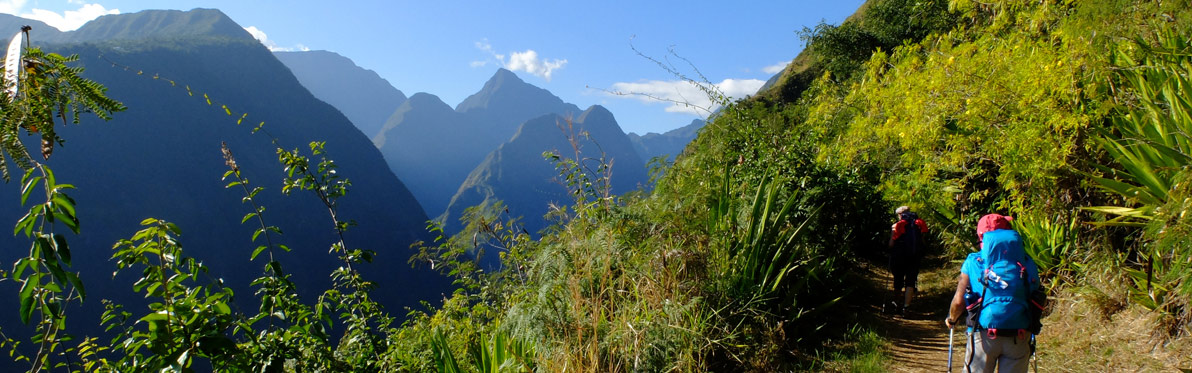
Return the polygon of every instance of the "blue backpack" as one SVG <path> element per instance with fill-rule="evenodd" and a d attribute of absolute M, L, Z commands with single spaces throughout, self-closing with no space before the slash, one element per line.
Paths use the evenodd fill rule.
<path fill-rule="evenodd" d="M 1037 268 L 1032 259 L 1025 253 L 1020 236 L 1014 230 L 997 230 L 984 233 L 983 246 L 981 252 L 970 254 L 962 270 L 969 276 L 971 295 L 967 298 L 974 298 L 967 307 L 970 313 L 970 326 L 977 330 L 988 330 L 994 335 L 998 329 L 1008 330 L 1013 329 L 1025 330 L 1037 335 L 1039 330 L 1038 313 L 1034 308 L 1042 309 L 1042 305 L 1032 301 L 1032 296 L 1041 290 Z"/>

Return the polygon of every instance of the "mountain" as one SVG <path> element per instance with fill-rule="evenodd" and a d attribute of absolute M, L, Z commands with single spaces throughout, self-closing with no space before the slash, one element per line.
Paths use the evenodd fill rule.
<path fill-rule="evenodd" d="M 386 159 L 391 170 L 409 185 L 411 191 L 426 212 L 433 216 L 444 209 L 452 191 L 462 182 L 466 171 L 480 161 L 473 154 L 479 148 L 491 149 L 486 138 L 478 134 L 473 125 L 436 96 L 425 93 L 417 93 L 412 96 L 395 111 L 381 131 L 373 140 Z"/>
<path fill-rule="evenodd" d="M 161 39 L 181 39 L 199 37 L 203 38 L 252 39 L 251 35 L 242 27 L 218 10 L 197 8 L 190 11 L 166 10 L 155 10 L 133 13 L 102 16 L 85 24 L 77 30 L 69 32 L 63 32 L 40 21 L 26 19 L 6 14 L 0 14 L 0 30 L 12 30 L 0 32 L 0 37 L 9 38 L 8 32 L 15 34 L 24 24 L 32 27 L 30 37 L 34 45 L 45 43 L 65 43 L 108 42 L 116 40 Z"/>
<path fill-rule="evenodd" d="M 522 122 L 546 113 L 555 113 L 565 116 L 578 114 L 582 111 L 575 105 L 566 103 L 548 91 L 525 82 L 511 71 L 501 68 L 484 85 L 480 91 L 466 98 L 455 109 L 494 134 L 507 136 L 501 139 L 498 143 L 508 139 Z"/>
<path fill-rule="evenodd" d="M 14 34 L 20 31 L 21 27 L 26 25 L 32 28 L 31 32 L 34 37 L 32 42 L 36 44 L 49 40 L 59 40 L 63 37 L 63 33 L 57 29 L 40 21 L 22 18 L 13 15 L 0 13 L 0 40 L 4 40 L 6 44 Z"/>
<path fill-rule="evenodd" d="M 114 40 L 182 38 L 195 36 L 218 37 L 225 37 L 233 39 L 251 39 L 251 35 L 241 26 L 217 9 L 194 9 L 190 11 L 162 10 L 146 11 L 128 14 L 106 15 L 85 24 L 75 32 L 65 33 L 71 36 L 66 41 L 75 42 L 107 41 Z"/>
<path fill-rule="evenodd" d="M 568 118 L 557 114 L 548 114 L 524 122 L 512 138 L 492 152 L 472 171 L 453 197 L 447 211 L 440 219 L 446 223 L 450 231 L 459 231 L 458 219 L 466 208 L 477 205 L 490 205 L 496 199 L 502 200 L 513 216 L 522 216 L 527 230 L 533 233 L 545 227 L 547 222 L 541 217 L 548 212 L 550 204 L 564 205 L 573 202 L 553 163 L 543 158 L 543 152 L 551 151 L 563 157 L 578 159 L 568 138 Z M 613 194 L 622 194 L 636 189 L 647 181 L 645 166 L 610 111 L 596 104 L 571 121 L 571 133 L 577 134 L 581 158 L 598 158 L 601 150 L 611 168 L 610 186 Z M 593 170 L 598 165 L 587 163 Z M 588 133 L 585 138 L 579 133 Z"/>
<path fill-rule="evenodd" d="M 705 120 L 695 119 L 688 125 L 660 134 L 651 132 L 640 136 L 634 133 L 628 134 L 629 139 L 633 145 L 634 149 L 643 161 L 647 163 L 654 158 L 664 156 L 669 160 L 673 161 L 698 134 L 705 124 Z"/>
<path fill-rule="evenodd" d="M 250 207 L 242 202 L 243 191 L 226 188 L 221 176 L 227 170 L 220 152 L 221 141 L 228 144 L 245 176 L 256 186 L 264 187 L 256 201 L 266 207 L 266 224 L 278 226 L 285 234 L 273 239 L 293 249 L 277 256 L 298 286 L 301 298 L 309 302 L 330 285 L 329 275 L 340 262 L 327 252 L 336 236 L 326 209 L 312 193 L 296 191 L 290 196 L 281 195 L 283 173 L 273 140 L 286 150 L 307 149 L 310 141 L 325 141 L 327 153 L 338 164 L 337 174 L 351 180 L 351 192 L 338 201 L 338 216 L 356 223 L 344 237 L 349 247 L 376 250 L 375 263 L 363 267 L 367 277 L 379 285 L 373 295 L 395 313 L 422 300 L 438 299 L 447 286 L 442 277 L 427 270 L 411 270 L 407 261 L 410 243 L 427 238 L 423 224 L 428 218 L 367 137 L 336 109 L 311 95 L 279 60 L 221 12 L 197 9 L 191 12 L 153 11 L 102 17 L 73 32 L 62 33 L 62 43 L 41 44 L 48 51 L 81 56 L 78 64 L 87 68 L 83 75 L 109 87 L 108 94 L 129 107 L 109 122 L 87 117 L 80 125 L 65 126 L 58 131 L 67 141 L 48 162 L 61 182 L 77 186 L 70 193 L 77 202 L 82 233 L 68 238 L 74 253 L 74 266 L 87 285 L 89 297 L 75 317 L 83 327 L 97 327 L 103 299 L 112 299 L 138 311 L 145 300 L 130 289 L 135 270 L 112 278 L 111 246 L 119 239 L 132 236 L 143 218 L 156 217 L 179 224 L 183 233 L 179 239 L 187 253 L 211 268 L 210 278 L 219 278 L 235 290 L 237 306 L 246 311 L 256 307 L 250 281 L 263 273 L 264 262 L 251 262 L 253 224 L 240 224 Z M 18 206 L 19 184 L 9 183 L 2 186 L 8 198 L 0 198 L 0 216 L 15 222 L 29 207 Z M 9 235 L 0 239 L 2 247 L 28 247 L 26 239 Z M 0 325 L 16 324 L 15 307 L 2 307 Z M 12 281 L 0 284 L 0 291 L 10 296 L 18 291 Z M 0 28 L 32 21 L 6 18 Z M 73 333 L 94 335 L 99 331 L 74 329 Z M 6 263 L 16 260 L 12 251 L 2 257 Z M 36 30 L 32 33 L 35 46 L 43 34 Z M 263 121 L 263 130 L 254 134 L 253 127 Z M 242 126 L 236 124 L 242 113 L 247 113 Z M 68 40 L 100 41 L 77 44 Z"/>
<path fill-rule="evenodd" d="M 415 94 L 393 113 L 373 141 L 385 157 L 394 173 L 409 185 L 411 191 L 429 215 L 437 215 L 445 211 L 454 194 L 473 169 L 484 160 L 486 155 L 514 135 L 519 125 L 529 119 L 550 113 L 568 116 L 580 112 L 577 106 L 565 103 L 548 91 L 524 82 L 509 70 L 499 69 L 479 92 L 468 97 L 453 110 L 435 96 L 423 93 Z"/>
<path fill-rule="evenodd" d="M 298 52 L 274 52 L 274 56 L 289 68 L 303 86 L 307 88 L 317 98 L 332 105 L 338 109 L 367 136 L 372 137 L 379 133 L 387 120 L 407 98 L 403 93 L 373 71 L 359 67 L 351 59 L 329 51 L 300 51 Z"/>

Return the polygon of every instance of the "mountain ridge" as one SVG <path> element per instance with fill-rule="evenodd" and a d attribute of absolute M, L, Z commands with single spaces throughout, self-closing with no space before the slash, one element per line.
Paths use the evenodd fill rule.
<path fill-rule="evenodd" d="M 315 97 L 337 108 L 368 137 L 373 138 L 379 133 L 390 116 L 408 99 L 404 93 L 374 71 L 358 66 L 350 59 L 334 52 L 314 50 L 294 52 L 276 51 L 272 54 L 281 61 Z"/>
<path fill-rule="evenodd" d="M 62 31 L 43 22 L 0 13 L 0 29 L 11 29 L 14 34 L 22 26 L 27 25 L 34 26 L 29 35 L 34 44 L 45 43 L 55 44 L 76 43 L 188 38 L 220 38 L 236 40 L 256 40 L 244 28 L 218 9 L 196 8 L 188 11 L 172 10 L 144 10 L 140 12 L 104 15 L 88 22 L 76 30 Z"/>
<path fill-rule="evenodd" d="M 575 105 L 566 103 L 546 90 L 527 83 L 510 70 L 499 68 L 477 93 L 471 95 L 453 109 L 432 94 L 418 93 L 411 97 L 387 120 L 380 133 L 373 137 L 373 143 L 379 148 L 395 174 L 403 180 L 407 180 L 415 196 L 429 215 L 436 216 L 445 211 L 458 187 L 466 180 L 469 174 L 488 154 L 515 134 L 519 125 L 528 119 L 550 113 L 566 115 L 580 112 Z M 440 144 L 437 139 L 451 139 Z"/>
<path fill-rule="evenodd" d="M 699 132 L 706 124 L 705 120 L 695 119 L 687 125 L 660 134 L 652 132 L 641 135 L 634 133 L 627 134 L 642 161 L 648 163 L 654 158 L 664 156 L 672 162 L 685 149 L 687 145 L 697 137 Z"/>
<path fill-rule="evenodd" d="M 473 206 L 491 206 L 497 199 L 502 200 L 512 216 L 521 216 L 525 228 L 530 232 L 538 232 L 548 224 L 542 217 L 549 211 L 551 205 L 566 205 L 572 202 L 564 180 L 558 180 L 559 174 L 553 163 L 543 157 L 543 152 L 552 152 L 564 158 L 580 158 L 579 162 L 589 162 L 602 158 L 611 166 L 610 192 L 615 195 L 635 190 L 647 181 L 645 167 L 611 112 L 599 105 L 593 105 L 574 119 L 553 113 L 533 118 L 520 125 L 515 135 L 490 153 L 472 170 L 453 196 L 446 211 L 438 219 L 452 232 L 463 229 L 458 219 L 466 208 Z M 593 170 L 599 165 L 588 164 Z M 602 175 L 588 175 L 596 179 Z"/>
<path fill-rule="evenodd" d="M 279 238 L 294 250 L 278 257 L 297 285 L 300 297 L 311 303 L 330 285 L 329 275 L 337 263 L 327 251 L 335 237 L 325 209 L 314 196 L 300 192 L 284 197 L 280 181 L 285 177 L 275 149 L 309 151 L 307 143 L 325 141 L 328 156 L 336 161 L 338 174 L 352 180 L 352 193 L 338 200 L 339 215 L 357 222 L 345 236 L 351 247 L 377 250 L 376 262 L 361 270 L 380 286 L 373 297 L 393 309 L 436 300 L 449 285 L 433 271 L 408 269 L 409 244 L 428 238 L 424 228 L 427 217 L 411 194 L 388 168 L 378 149 L 335 108 L 313 97 L 265 47 L 251 38 L 212 37 L 200 27 L 195 33 L 179 29 L 176 37 L 41 45 L 46 51 L 80 56 L 78 64 L 88 68 L 82 75 L 107 87 L 109 97 L 123 102 L 129 109 L 108 122 L 85 117 L 81 125 L 64 126 L 59 132 L 67 141 L 48 162 L 59 179 L 77 186 L 70 194 L 76 200 L 83 233 L 70 239 L 75 258 L 72 270 L 80 272 L 93 299 L 110 299 L 134 309 L 146 300 L 131 291 L 129 275 L 111 276 L 110 249 L 115 241 L 131 236 L 145 217 L 155 217 L 178 224 L 184 232 L 180 239 L 188 255 L 202 261 L 212 270 L 210 274 L 242 294 L 237 303 L 251 309 L 256 301 L 249 283 L 262 272 L 258 262 L 249 261 L 254 228 L 240 222 L 249 209 L 240 190 L 226 188 L 220 177 L 228 169 L 220 153 L 220 143 L 227 143 L 244 175 L 265 190 L 257 195 L 257 203 L 268 208 L 265 220 L 286 232 Z M 0 216 L 20 217 L 25 209 L 14 199 L 0 199 Z M 102 307 L 97 300 L 84 303 L 80 315 L 97 319 Z M 27 247 L 28 243 L 10 235 L 0 239 L 0 245 Z M 0 324 L 16 320 L 13 308 L 0 311 Z M 19 186 L 11 183 L 3 186 L 11 196 Z M 264 122 L 262 133 L 254 133 L 252 124 Z M 236 125 L 240 113 L 247 113 L 244 125 Z M 400 284 L 420 284 L 408 290 L 398 290 Z M 0 22 L 26 23 L 20 18 L 11 18 Z M 124 25 L 118 15 L 106 20 Z M 136 29 L 118 35 L 139 35 Z M 80 330 L 102 335 L 102 330 Z M 11 291 L 11 282 L 0 285 Z M 98 29 L 85 27 L 75 33 Z M 82 39 L 99 40 L 83 34 Z"/>

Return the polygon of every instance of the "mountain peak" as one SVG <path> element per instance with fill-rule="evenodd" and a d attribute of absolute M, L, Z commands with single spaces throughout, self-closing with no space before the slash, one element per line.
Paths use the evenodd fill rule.
<path fill-rule="evenodd" d="M 578 120 L 582 122 L 589 122 L 589 117 L 600 121 L 610 121 L 614 123 L 616 122 L 612 113 L 607 109 L 600 105 L 593 105 L 581 114 Z"/>
<path fill-rule="evenodd" d="M 498 69 L 486 84 L 486 86 L 489 84 L 502 84 L 507 81 L 511 83 L 520 83 L 524 84 L 525 82 L 512 71 L 504 68 L 498 68 Z"/>
<path fill-rule="evenodd" d="M 126 39 L 154 39 L 184 36 L 211 36 L 250 40 L 252 36 L 238 24 L 220 10 L 197 8 L 189 11 L 169 10 L 146 10 L 134 13 L 105 15 L 89 22 L 75 31 L 67 33 L 66 41 L 75 42 Z"/>
<path fill-rule="evenodd" d="M 436 95 L 424 92 L 418 92 L 406 99 L 411 104 L 406 106 L 412 106 L 443 107 L 447 107 L 447 111 L 451 109 Z"/>
<path fill-rule="evenodd" d="M 492 125 L 502 128 L 503 137 L 515 132 L 518 125 L 527 119 L 547 113 L 557 113 L 565 117 L 580 112 L 579 108 L 564 101 L 547 90 L 525 82 L 510 70 L 499 68 L 481 90 L 462 101 L 456 108 L 457 112 L 476 118 L 483 118 Z"/>
<path fill-rule="evenodd" d="M 490 79 L 486 82 L 481 90 L 465 99 L 456 107 L 456 111 L 463 113 L 478 109 L 486 109 L 493 105 L 494 100 L 507 101 L 513 97 L 534 98 L 539 100 L 563 102 L 559 98 L 544 89 L 529 84 L 522 80 L 513 72 L 504 68 L 499 68 Z"/>

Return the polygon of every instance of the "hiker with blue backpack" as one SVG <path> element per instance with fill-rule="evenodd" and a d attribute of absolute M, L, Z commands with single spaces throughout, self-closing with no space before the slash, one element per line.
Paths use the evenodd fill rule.
<path fill-rule="evenodd" d="M 967 313 L 968 338 L 964 360 L 965 372 L 993 372 L 996 366 L 998 372 L 1027 372 L 1029 360 L 1034 352 L 1034 337 L 1041 329 L 1040 319 L 1044 307 L 1045 297 L 1034 260 L 1025 252 L 1021 236 L 1009 225 L 1012 218 L 996 214 L 987 214 L 977 224 L 977 233 L 981 243 L 981 251 L 969 254 L 963 264 L 945 323 L 950 330 Z"/>
<path fill-rule="evenodd" d="M 908 308 L 915 294 L 921 258 L 925 250 L 924 237 L 928 230 L 926 223 L 906 206 L 901 206 L 894 211 L 899 220 L 891 227 L 891 237 L 888 244 L 889 254 L 889 264 L 892 275 L 893 299 L 890 305 L 889 312 L 898 312 L 905 318 L 908 312 Z M 902 304 L 897 302 L 902 297 Z"/>

